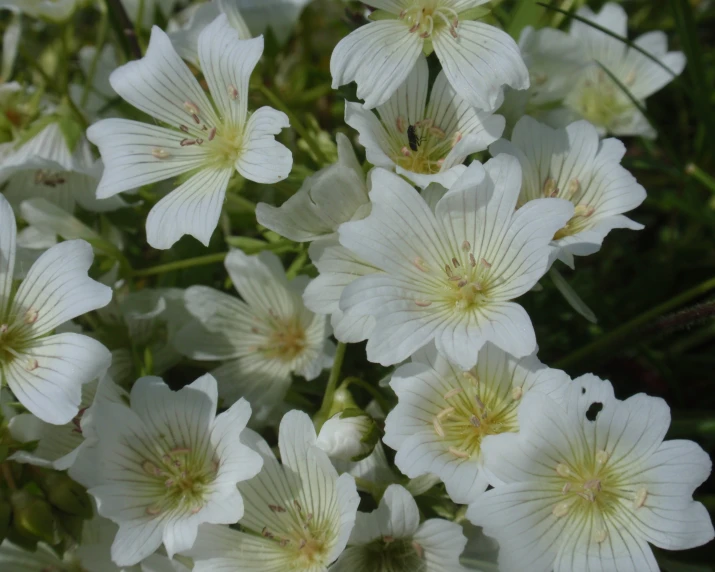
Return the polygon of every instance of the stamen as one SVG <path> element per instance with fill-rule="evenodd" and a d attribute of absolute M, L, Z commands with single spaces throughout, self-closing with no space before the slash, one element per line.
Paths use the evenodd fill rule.
<path fill-rule="evenodd" d="M 39 312 L 36 310 L 31 308 L 31 309 L 26 312 L 24 320 L 27 325 L 32 324 L 36 322 L 39 316 Z"/>
<path fill-rule="evenodd" d="M 466 452 L 454 447 L 450 447 L 449 446 L 448 451 L 454 455 L 461 458 L 469 458 L 470 454 Z"/>
<path fill-rule="evenodd" d="M 574 178 L 569 181 L 567 191 L 565 197 L 567 200 L 571 200 L 580 190 L 580 183 L 578 179 Z"/>
<path fill-rule="evenodd" d="M 153 149 L 152 150 L 152 156 L 157 159 L 165 159 L 169 157 L 169 153 L 164 149 L 160 148 L 155 148 Z"/>
<path fill-rule="evenodd" d="M 416 257 L 413 261 L 413 264 L 420 270 L 424 272 L 429 272 L 429 268 L 426 263 L 425 260 L 420 257 Z"/>
<path fill-rule="evenodd" d="M 216 127 L 212 127 L 208 135 L 208 141 L 212 141 L 214 138 L 216 134 Z"/>
<path fill-rule="evenodd" d="M 553 197 L 557 196 L 554 193 L 558 194 L 557 184 L 555 179 L 550 177 L 545 180 L 543 186 L 542 193 L 544 197 Z"/>
<path fill-rule="evenodd" d="M 180 142 L 180 146 L 185 147 L 183 146 L 188 146 L 195 145 L 196 143 L 196 141 L 191 139 L 184 139 Z"/>
<path fill-rule="evenodd" d="M 411 155 L 410 149 L 406 146 L 403 146 L 401 150 L 401 154 L 406 157 L 410 157 Z"/>
<path fill-rule="evenodd" d="M 481 258 L 481 263 L 484 267 L 488 269 L 492 267 L 492 264 L 488 262 L 487 262 L 485 258 Z"/>
<path fill-rule="evenodd" d="M 470 263 L 472 267 L 476 267 L 476 260 L 474 254 L 470 252 L 469 255 L 469 257 Z"/>
<path fill-rule="evenodd" d="M 555 517 L 560 518 L 565 516 L 569 512 L 570 503 L 566 501 L 556 504 L 553 508 L 552 513 Z"/>
<path fill-rule="evenodd" d="M 462 137 L 462 133 L 458 131 L 453 135 L 451 145 L 452 149 L 453 148 L 461 141 Z"/>
<path fill-rule="evenodd" d="M 599 465 L 603 465 L 607 462 L 609 458 L 609 454 L 604 450 L 599 450 L 596 455 L 596 461 Z"/>
<path fill-rule="evenodd" d="M 457 285 L 458 285 L 459 288 L 462 288 L 467 285 L 468 281 L 463 279 L 464 280 L 460 280 Z"/>
<path fill-rule="evenodd" d="M 200 506 L 196 506 L 191 509 L 191 513 L 194 514 L 196 514 L 200 512 L 203 508 L 203 507 L 201 504 Z"/>
<path fill-rule="evenodd" d="M 160 514 L 162 509 L 158 506 L 154 505 L 146 508 L 146 514 L 152 516 L 156 516 Z"/>
<path fill-rule="evenodd" d="M 462 372 L 463 377 L 469 380 L 475 384 L 475 385 L 479 385 L 479 380 L 477 376 L 478 375 L 476 375 L 470 371 L 466 371 Z"/>
<path fill-rule="evenodd" d="M 600 528 L 595 534 L 594 538 L 595 542 L 599 544 L 604 542 L 609 534 L 605 528 Z"/>
<path fill-rule="evenodd" d="M 477 428 L 479 428 L 481 426 L 481 422 L 480 420 L 476 415 L 472 415 L 469 420 L 472 425 Z"/>
<path fill-rule="evenodd" d="M 429 307 L 432 303 L 431 301 L 421 300 L 414 300 L 415 304 L 420 307 Z"/>
<path fill-rule="evenodd" d="M 571 471 L 567 464 L 562 463 L 558 463 L 556 467 L 556 471 L 558 475 L 564 478 L 567 478 L 571 476 Z"/>
<path fill-rule="evenodd" d="M 445 433 L 440 423 L 438 418 L 435 416 L 433 419 L 433 427 L 435 432 L 439 437 L 443 438 L 445 437 Z"/>
<path fill-rule="evenodd" d="M 231 99 L 235 100 L 239 97 L 239 92 L 237 88 L 233 85 L 229 85 L 228 88 L 228 92 Z"/>
<path fill-rule="evenodd" d="M 441 420 L 450 415 L 455 411 L 455 407 L 447 407 L 438 413 L 437 418 L 437 419 L 441 421 Z"/>
<path fill-rule="evenodd" d="M 193 113 L 192 118 L 196 124 L 200 124 L 200 120 L 198 115 Z"/>
<path fill-rule="evenodd" d="M 142 463 L 142 468 L 148 475 L 153 476 L 162 476 L 163 472 L 155 465 L 150 461 L 147 460 Z"/>
<path fill-rule="evenodd" d="M 454 257 L 453 257 L 451 261 L 455 269 L 461 266 L 458 260 Z"/>
<path fill-rule="evenodd" d="M 574 212 L 574 216 L 576 217 L 580 216 L 586 218 L 590 217 L 595 211 L 595 207 L 587 205 L 580 204 L 575 207 Z"/>
<path fill-rule="evenodd" d="M 3 324 L 1 325 L 0 326 L 0 335 L 5 334 L 8 330 L 9 329 L 7 324 Z"/>
<path fill-rule="evenodd" d="M 184 132 L 187 133 L 189 132 L 189 130 L 188 126 L 182 124 L 182 125 L 179 126 L 179 129 Z"/>
<path fill-rule="evenodd" d="M 452 270 L 450 266 L 446 264 L 445 267 L 445 271 L 448 276 L 448 277 L 452 277 Z"/>
<path fill-rule="evenodd" d="M 453 397 L 460 394 L 460 393 L 464 393 L 462 388 L 455 388 L 451 390 L 444 394 L 443 399 L 448 400 Z"/>
<path fill-rule="evenodd" d="M 470 251 L 471 249 L 471 245 L 468 240 L 464 240 L 462 244 L 462 249 L 465 253 Z"/>
<path fill-rule="evenodd" d="M 189 101 L 185 101 L 184 104 L 184 108 L 188 114 L 193 115 L 199 115 L 199 112 L 200 113 L 198 108 L 193 102 Z"/>
<path fill-rule="evenodd" d="M 428 131 L 433 135 L 440 139 L 445 139 L 446 135 L 445 131 L 440 128 L 436 126 L 432 126 L 434 127 L 430 127 Z"/>
<path fill-rule="evenodd" d="M 561 490 L 562 494 L 567 494 L 570 490 L 572 486 L 573 485 L 569 482 L 568 482 L 566 483 L 565 483 Z"/>
<path fill-rule="evenodd" d="M 517 386 L 513 388 L 512 393 L 512 398 L 515 400 L 520 400 L 523 395 L 523 389 L 521 386 Z"/>
<path fill-rule="evenodd" d="M 405 133 L 405 120 L 402 116 L 398 116 L 396 120 L 396 126 L 397 130 L 401 133 Z"/>
<path fill-rule="evenodd" d="M 267 526 L 264 526 L 261 532 L 261 535 L 266 538 L 273 539 L 274 537 L 274 535 L 268 530 Z"/>
<path fill-rule="evenodd" d="M 647 487 L 641 487 L 637 489 L 635 497 L 633 503 L 633 509 L 636 510 L 644 506 L 648 495 Z"/>
<path fill-rule="evenodd" d="M 205 141 L 201 138 L 197 138 L 196 140 L 196 144 L 198 145 L 202 145 L 204 142 Z"/>
<path fill-rule="evenodd" d="M 412 545 L 419 558 L 422 559 L 424 558 L 424 550 L 422 546 L 418 543 L 414 541 L 413 540 Z"/>
<path fill-rule="evenodd" d="M 25 367 L 26 371 L 31 372 L 38 368 L 39 366 L 38 360 L 33 358 L 29 360 L 28 361 Z"/>

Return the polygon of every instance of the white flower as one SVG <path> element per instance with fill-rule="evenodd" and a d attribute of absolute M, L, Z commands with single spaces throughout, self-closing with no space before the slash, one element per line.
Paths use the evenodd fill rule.
<path fill-rule="evenodd" d="M 466 371 L 449 363 L 430 348 L 415 355 L 412 363 L 402 366 L 393 374 L 390 385 L 398 396 L 398 404 L 389 414 L 386 420 L 384 442 L 397 451 L 394 464 L 410 479 L 431 473 L 440 477 L 453 501 L 460 504 L 470 503 L 486 490 L 488 483 L 481 447 L 486 435 L 518 431 L 517 413 L 523 396 L 533 391 L 557 395 L 570 379 L 564 372 L 546 367 L 533 355 L 518 360 L 488 343 L 479 351 L 476 367 Z"/>
<path fill-rule="evenodd" d="M 88 491 L 97 500 L 99 513 L 120 525 L 112 547 L 112 559 L 120 566 L 135 564 L 151 554 L 163 543 L 170 557 L 192 546 L 200 523 L 232 524 L 243 515 L 243 500 L 236 487 L 237 483 L 253 477 L 261 470 L 262 462 L 258 455 L 240 443 L 240 436 L 250 416 L 250 405 L 244 400 L 237 401 L 228 411 L 216 416 L 217 394 L 216 381 L 207 374 L 177 392 L 172 392 L 160 378 L 148 377 L 138 379 L 131 391 L 131 408 L 109 403 L 101 403 L 95 412 L 99 421 L 93 425 L 98 437 L 99 461 L 96 466 L 98 484 Z"/>
<path fill-rule="evenodd" d="M 68 241 L 52 247 L 40 256 L 17 289 L 13 288 L 16 244 L 16 225 L 12 210 L 4 197 L 0 197 L 0 366 L 2 380 L 29 411 L 45 422 L 62 425 L 77 415 L 80 406 L 82 385 L 100 376 L 110 364 L 110 354 L 102 344 L 89 337 L 73 333 L 49 334 L 56 328 L 74 318 L 108 304 L 112 295 L 111 289 L 92 280 L 87 273 L 93 258 L 91 245 L 81 240 Z"/>
<path fill-rule="evenodd" d="M 358 462 L 368 457 L 374 449 L 379 438 L 379 430 L 371 417 L 357 409 L 348 409 L 331 417 L 323 424 L 318 435 L 316 445 L 328 454 L 329 458 L 349 462 Z"/>
<path fill-rule="evenodd" d="M 267 443 L 258 435 L 248 430 L 241 439 L 262 455 L 265 464 L 261 473 L 250 481 L 238 484 L 245 501 L 245 513 L 240 522 L 242 531 L 214 526 L 202 526 L 194 549 L 189 553 L 195 560 L 194 572 L 210 572 L 236 570 L 261 572 L 290 570 L 296 572 L 323 572 L 343 551 L 354 526 L 359 500 L 353 477 L 346 474 L 339 477 L 325 453 L 316 446 L 316 434 L 310 418 L 304 412 L 292 411 L 284 416 L 279 429 L 279 446 L 282 465 L 278 462 Z"/>
<path fill-rule="evenodd" d="M 484 527 L 485 534 L 496 537 L 501 546 L 500 561 L 504 572 L 521 570 L 568 572 L 579 570 L 611 572 L 657 572 L 659 568 L 648 543 L 667 549 L 685 549 L 701 545 L 713 539 L 713 527 L 705 506 L 692 500 L 693 490 L 710 475 L 711 462 L 707 454 L 695 443 L 683 440 L 663 441 L 670 423 L 669 408 L 663 400 L 639 394 L 624 401 L 615 399 L 611 383 L 586 374 L 570 384 L 561 404 L 548 396 L 534 392 L 526 396 L 519 412 L 520 433 L 488 436 L 483 443 L 486 467 L 500 482 L 470 506 L 467 515 L 471 521 Z"/>
<path fill-rule="evenodd" d="M 277 208 L 262 202 L 257 205 L 256 214 L 258 223 L 283 236 L 297 242 L 309 242 L 334 233 L 343 222 L 365 217 L 369 212 L 369 191 L 365 177 L 351 144 L 345 135 L 337 133 L 338 162 L 331 165 L 306 178 L 299 191 Z"/>
<path fill-rule="evenodd" d="M 102 163 L 93 161 L 89 144 L 82 136 L 70 146 L 68 139 L 57 121 L 51 123 L 28 141 L 12 149 L 0 162 L 0 182 L 8 182 L 3 193 L 16 211 L 22 201 L 34 198 L 43 198 L 72 214 L 77 204 L 87 210 L 97 212 L 111 211 L 127 205 L 119 196 L 101 200 L 95 197 Z"/>
<path fill-rule="evenodd" d="M 307 178 L 299 191 L 278 208 L 262 203 L 258 204 L 256 211 L 258 223 L 296 242 L 311 242 L 309 253 L 311 260 L 320 271 L 320 275 L 307 286 L 304 296 L 305 305 L 315 313 L 331 315 L 331 324 L 336 338 L 346 344 L 365 340 L 374 325 L 373 317 L 347 316 L 337 307 L 343 287 L 360 276 L 377 271 L 374 267 L 357 258 L 339 244 L 336 232 L 342 223 L 363 218 L 370 213 L 369 187 L 353 149 L 346 136 L 337 134 L 338 162 Z"/>
<path fill-rule="evenodd" d="M 61 22 L 66 20 L 73 14 L 77 7 L 78 0 L 0 0 L 0 9 L 8 9 L 17 12 L 23 13 L 31 17 L 42 18 L 55 22 Z"/>
<path fill-rule="evenodd" d="M 574 216 L 555 234 L 553 243 L 559 250 L 559 256 L 573 267 L 573 255 L 587 255 L 598 251 L 606 235 L 614 228 L 642 229 L 644 227 L 622 215 L 641 204 L 646 196 L 645 190 L 620 163 L 626 147 L 616 139 L 599 140 L 597 129 L 586 121 L 578 121 L 563 129 L 555 130 L 525 115 L 516 125 L 510 141 L 500 140 L 489 147 L 492 154 L 507 153 L 518 158 L 522 168 L 523 180 L 518 204 L 526 204 L 532 200 L 544 197 L 556 197 L 570 201 L 575 205 Z"/>
<path fill-rule="evenodd" d="M 434 182 L 448 188 L 467 168 L 462 164 L 468 155 L 484 150 L 502 134 L 504 126 L 504 117 L 478 111 L 457 94 L 449 83 L 444 72 L 440 72 L 432 88 L 428 104 L 429 72 L 425 56 L 420 56 L 403 85 L 383 104 L 376 107 L 379 117 L 359 104 L 346 102 L 345 122 L 360 133 L 359 142 L 366 147 L 367 158 L 373 165 L 396 171 L 422 188 Z"/>
<path fill-rule="evenodd" d="M 654 137 L 655 132 L 646 119 L 626 94 L 600 66 L 599 62 L 625 86 L 633 97 L 643 105 L 648 97 L 661 89 L 681 73 L 686 62 L 683 52 L 668 52 L 666 33 L 659 31 L 649 32 L 636 39 L 634 43 L 661 62 L 665 68 L 622 42 L 580 21 L 573 21 L 567 38 L 552 34 L 542 47 L 547 46 L 553 51 L 580 53 L 583 59 L 582 71 L 574 75 L 570 66 L 563 66 L 557 61 L 540 73 L 545 86 L 562 85 L 571 86 L 564 98 L 564 106 L 553 110 L 543 110 L 537 115 L 555 126 L 563 126 L 576 119 L 583 118 L 595 125 L 602 136 L 608 133 L 616 135 Z M 608 2 L 597 15 L 587 7 L 580 8 L 576 14 L 622 37 L 627 37 L 627 15 L 620 5 Z M 578 50 L 573 50 L 574 41 L 579 44 Z M 532 103 L 549 103 L 535 99 Z"/>
<path fill-rule="evenodd" d="M 184 59 L 199 67 L 200 63 L 198 49 L 200 33 L 221 14 L 226 14 L 228 22 L 236 31 L 239 39 L 250 39 L 252 36 L 239 10 L 236 0 L 215 0 L 191 5 L 180 13 L 177 17 L 171 20 L 167 29 L 168 35 L 177 53 Z"/>
<path fill-rule="evenodd" d="M 356 522 L 346 549 L 330 571 L 338 572 L 460 572 L 464 570 L 458 561 L 467 541 L 459 524 L 441 519 L 430 519 L 420 524 L 420 516 L 417 504 L 410 493 L 400 485 L 389 485 L 376 510 L 370 513 L 358 512 Z"/>
<path fill-rule="evenodd" d="M 178 350 L 192 359 L 224 361 L 222 365 L 211 373 L 219 380 L 221 397 L 231 404 L 240 396 L 245 398 L 253 405 L 255 422 L 262 422 L 282 400 L 291 382 L 291 374 L 301 375 L 310 381 L 315 378 L 332 362 L 333 344 L 328 340 L 330 329 L 325 316 L 314 314 L 304 307 L 301 297 L 308 277 L 300 277 L 288 282 L 280 260 L 274 254 L 265 252 L 257 256 L 248 256 L 237 249 L 227 255 L 225 264 L 233 283 L 243 300 L 205 286 L 192 286 L 185 291 L 186 308 L 197 319 L 181 330 L 174 343 Z"/>
<path fill-rule="evenodd" d="M 483 166 L 475 161 L 437 203 L 433 212 L 426 200 L 398 176 L 381 169 L 373 171 L 371 194 L 372 212 L 365 220 L 342 224 L 339 231 L 341 244 L 362 259 L 383 270 L 354 281 L 344 289 L 339 307 L 348 314 L 373 315 L 377 322 L 367 344 L 368 360 L 386 365 L 398 363 L 434 339 L 439 354 L 466 369 L 476 364 L 478 350 L 488 341 L 517 357 L 528 355 L 537 348 L 531 321 L 523 308 L 510 301 L 527 292 L 548 269 L 551 237 L 573 216 L 573 205 L 560 199 L 543 199 L 532 201 L 515 211 L 522 179 L 518 159 L 502 154 Z"/>
<path fill-rule="evenodd" d="M 370 4 L 389 13 L 390 18 L 370 23 L 355 30 L 338 44 L 331 57 L 331 71 L 334 89 L 353 80 L 358 84 L 357 96 L 364 100 L 366 108 L 373 108 L 384 103 L 405 81 L 422 52 L 429 53 L 434 49 L 448 81 L 459 95 L 472 106 L 485 111 L 493 111 L 501 104 L 504 84 L 520 90 L 529 87 L 528 73 L 517 46 L 508 34 L 492 26 L 472 20 L 470 11 L 489 0 L 372 0 Z"/>
<path fill-rule="evenodd" d="M 110 77 L 112 87 L 127 101 L 169 127 L 121 119 L 106 119 L 88 128 L 88 138 L 98 146 L 105 164 L 105 170 L 97 192 L 97 197 L 105 197 L 186 173 L 192 173 L 188 179 L 156 204 L 147 218 L 147 241 L 155 248 L 169 248 L 183 235 L 190 234 L 206 245 L 216 227 L 229 181 L 235 170 L 247 179 L 262 183 L 274 183 L 285 178 L 293 165 L 290 151 L 273 138 L 288 124 L 287 115 L 265 106 L 249 116 L 247 109 L 249 78 L 263 51 L 263 39 L 239 40 L 235 31 L 223 14 L 201 32 L 199 39 L 199 59 L 215 105 L 209 99 L 192 73 L 176 52 L 165 33 L 154 26 L 146 57 L 120 67 Z"/>

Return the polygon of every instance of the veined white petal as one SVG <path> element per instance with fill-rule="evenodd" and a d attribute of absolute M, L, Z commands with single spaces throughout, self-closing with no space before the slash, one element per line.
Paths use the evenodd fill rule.
<path fill-rule="evenodd" d="M 249 256 L 239 250 L 229 252 L 225 260 L 225 265 L 235 287 L 241 296 L 254 311 L 268 314 L 272 312 L 280 316 L 290 316 L 293 312 L 293 300 L 287 288 L 288 284 L 280 259 L 272 253 L 264 252 L 256 256 Z"/>
<path fill-rule="evenodd" d="M 25 279 L 20 286 L 13 301 L 11 312 L 22 321 L 22 329 L 28 336 L 40 336 L 54 329 L 65 322 L 85 313 L 105 306 L 110 302 L 112 295 L 111 289 L 89 278 L 87 273 L 92 263 L 93 253 L 91 246 L 83 240 L 70 240 L 54 246 L 41 255 L 29 271 Z"/>
<path fill-rule="evenodd" d="M 247 123 L 244 132 L 243 146 L 235 166 L 238 172 L 248 180 L 261 183 L 274 183 L 285 179 L 290 173 L 292 166 L 292 155 L 291 151 L 274 138 L 281 130 L 290 126 L 288 118 L 285 114 L 270 107 L 262 107 L 253 113 Z"/>
<path fill-rule="evenodd" d="M 229 23 L 226 15 L 221 15 L 201 32 L 198 41 L 199 59 L 211 93 L 224 123 L 242 128 L 246 121 L 249 85 L 250 77 L 263 52 L 263 37 L 242 40 L 238 38 L 237 31 Z"/>
<path fill-rule="evenodd" d="M 3 366 L 3 374 L 8 385 L 20 402 L 33 414 L 45 422 L 57 425 L 64 425 L 77 415 L 81 401 L 81 386 L 103 374 L 109 366 L 111 357 L 108 350 L 99 342 L 86 336 L 72 333 L 62 333 L 35 340 L 21 355 Z"/>
<path fill-rule="evenodd" d="M 401 133 L 397 122 L 402 121 L 402 130 L 429 116 L 425 116 L 425 109 L 429 84 L 429 70 L 426 58 L 421 54 L 415 63 L 413 68 L 404 82 L 386 102 L 376 107 L 382 122 L 387 127 L 389 134 Z"/>
<path fill-rule="evenodd" d="M 280 44 L 284 44 L 288 39 L 300 17 L 304 7 L 308 4 L 310 0 L 240 0 L 238 4 L 245 23 L 254 35 L 265 33 L 268 28 L 272 30 Z"/>
<path fill-rule="evenodd" d="M 444 73 L 456 91 L 473 106 L 486 111 L 493 111 L 503 102 L 503 87 L 506 85 L 518 90 L 528 89 L 529 85 L 528 71 L 522 59 L 518 46 L 508 34 L 492 26 L 476 21 L 460 21 L 456 38 L 446 31 L 435 36 L 433 40 L 434 49 L 442 64 Z"/>
<path fill-rule="evenodd" d="M 365 148 L 368 161 L 375 166 L 390 169 L 395 168 L 395 162 L 386 154 L 392 147 L 389 135 L 384 125 L 375 114 L 358 103 L 346 102 L 345 107 L 345 122 L 359 133 L 358 141 Z"/>
<path fill-rule="evenodd" d="M 233 172 L 231 169 L 222 169 L 208 168 L 200 171 L 157 203 L 149 213 L 146 224 L 147 240 L 152 247 L 160 249 L 168 249 L 184 235 L 189 234 L 207 246 L 218 223 L 228 183 Z"/>
<path fill-rule="evenodd" d="M 11 300 L 13 276 L 15 263 L 16 245 L 16 239 L 17 231 L 15 218 L 11 206 L 4 197 L 0 195 L 0 313 L 5 316 Z"/>
<path fill-rule="evenodd" d="M 414 33 L 410 33 L 406 23 L 398 20 L 384 20 L 370 23 L 357 29 L 339 42 L 332 54 L 330 65 L 334 89 L 352 81 L 358 83 L 357 96 L 364 101 L 365 108 L 370 109 L 382 104 L 401 86 L 411 71 L 421 52 L 424 40 Z"/>
<path fill-rule="evenodd" d="M 167 179 L 200 167 L 206 163 L 206 152 L 204 147 L 198 145 L 182 146 L 187 134 L 179 131 L 136 121 L 121 119 L 106 119 L 91 125 L 87 132 L 88 139 L 99 147 L 105 167 L 97 191 L 97 197 L 101 199 L 148 184 Z"/>
<path fill-rule="evenodd" d="M 176 52 L 168 36 L 159 27 L 153 26 L 147 54 L 141 59 L 127 63 L 113 72 L 110 77 L 111 85 L 120 96 L 135 107 L 157 119 L 175 128 L 183 125 L 192 126 L 202 121 L 212 127 L 219 123 L 213 107 L 197 80 Z M 199 122 L 193 119 L 193 114 L 198 118 Z"/>

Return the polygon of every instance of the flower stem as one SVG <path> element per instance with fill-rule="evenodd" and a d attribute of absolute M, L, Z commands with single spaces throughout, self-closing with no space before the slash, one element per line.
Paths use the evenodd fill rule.
<path fill-rule="evenodd" d="M 222 262 L 228 253 L 222 252 L 220 253 L 212 254 L 159 265 L 148 268 L 134 270 L 131 275 L 134 277 L 143 277 L 156 275 L 197 266 L 207 265 Z"/>
<path fill-rule="evenodd" d="M 330 162 L 325 155 L 316 140 L 297 117 L 276 94 L 263 84 L 257 84 L 258 90 L 265 96 L 274 107 L 285 113 L 288 117 L 291 125 L 300 136 L 304 139 L 319 162 L 324 166 L 329 164 Z"/>
<path fill-rule="evenodd" d="M 9 489 L 13 491 L 17 490 L 17 488 L 11 469 L 10 465 L 7 463 L 2 463 L 0 466 L 2 469 L 2 474 L 7 484 Z"/>
<path fill-rule="evenodd" d="M 143 54 L 134 27 L 123 6 L 121 0 L 106 0 L 111 22 L 128 59 L 140 59 Z"/>
<path fill-rule="evenodd" d="M 320 410 L 315 414 L 314 421 L 318 432 L 327 419 L 333 404 L 333 400 L 340 375 L 347 345 L 341 341 L 337 346 L 333 365 L 330 374 L 325 392 Z"/>
<path fill-rule="evenodd" d="M 589 361 L 610 351 L 619 351 L 626 347 L 625 340 L 644 325 L 658 317 L 679 307 L 715 289 L 715 277 L 700 284 L 643 313 L 606 335 L 583 347 L 557 362 L 555 367 L 564 368 L 569 368 L 581 363 Z"/>
<path fill-rule="evenodd" d="M 101 2 L 97 4 L 100 12 L 100 20 L 95 49 L 95 52 L 93 56 L 87 73 L 86 80 L 81 99 L 81 106 L 85 107 L 88 101 L 93 85 L 94 80 L 103 49 L 105 45 L 109 24 L 109 19 L 106 5 Z"/>

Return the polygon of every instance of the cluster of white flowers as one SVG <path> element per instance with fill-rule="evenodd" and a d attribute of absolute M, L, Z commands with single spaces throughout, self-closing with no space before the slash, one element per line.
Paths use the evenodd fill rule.
<path fill-rule="evenodd" d="M 345 119 L 372 170 L 362 167 L 349 136 L 337 134 L 337 161 L 302 179 L 302 187 L 280 206 L 258 203 L 254 216 L 271 240 L 258 255 L 234 248 L 221 260 L 239 296 L 196 283 L 186 289 L 126 287 L 139 273 L 126 268 L 125 241 L 138 231 L 102 223 L 90 229 L 74 212 L 106 213 L 150 202 L 145 235 L 151 248 L 169 250 L 186 234 L 208 247 L 236 179 L 272 186 L 290 176 L 294 156 L 276 137 L 290 127 L 289 115 L 271 107 L 254 108 L 252 75 L 263 55 L 265 29 L 279 44 L 287 41 L 306 0 L 219 0 L 190 6 L 163 29 L 153 25 L 144 56 L 117 67 L 114 49 L 101 45 L 80 57 L 96 74 L 91 94 L 69 90 L 73 103 L 95 123 L 74 132 L 60 102 L 27 89 L 27 98 L 43 99 L 40 127 L 0 145 L 0 378 L 24 411 L 8 415 L 8 431 L 21 446 L 9 461 L 65 472 L 87 489 L 96 509 L 80 540 L 62 555 L 43 544 L 32 554 L 7 539 L 0 546 L 2 570 L 233 572 L 457 572 L 466 570 L 467 520 L 498 542 L 502 571 L 659 571 L 650 545 L 673 551 L 703 545 L 715 536 L 708 512 L 692 495 L 712 470 L 709 456 L 694 441 L 663 441 L 671 421 L 665 401 L 641 394 L 619 401 L 610 383 L 589 374 L 576 378 L 541 363 L 532 319 L 517 299 L 537 286 L 554 265 L 597 253 L 611 230 L 643 228 L 625 215 L 643 203 L 647 192 L 621 164 L 626 147 L 611 135 L 656 135 L 637 105 L 684 70 L 684 54 L 668 52 L 664 33 L 648 33 L 635 41 L 641 52 L 579 20 L 568 31 L 525 28 L 518 44 L 503 30 L 483 22 L 487 0 L 369 0 L 369 21 L 338 42 L 329 61 L 334 88 L 356 82 L 358 100 L 345 102 Z M 368 361 L 390 368 L 386 379 L 365 381 L 378 398 L 361 410 L 340 378 L 346 344 L 364 341 Z M 0 6 L 45 21 L 64 22 L 83 4 L 74 0 L 3 0 Z M 173 14 L 176 2 L 123 0 L 127 16 L 140 28 Z M 607 3 L 598 15 L 583 7 L 577 14 L 625 38 L 627 18 L 621 6 Z M 330 369 L 323 405 L 311 420 L 295 377 L 314 382 Z M 184 359 L 208 372 L 189 384 L 175 384 L 167 373 Z M 444 508 L 428 519 L 419 497 L 431 489 Z M 293 243 L 301 264 L 284 269 L 279 247 Z M 278 427 L 277 453 L 268 442 Z"/>

